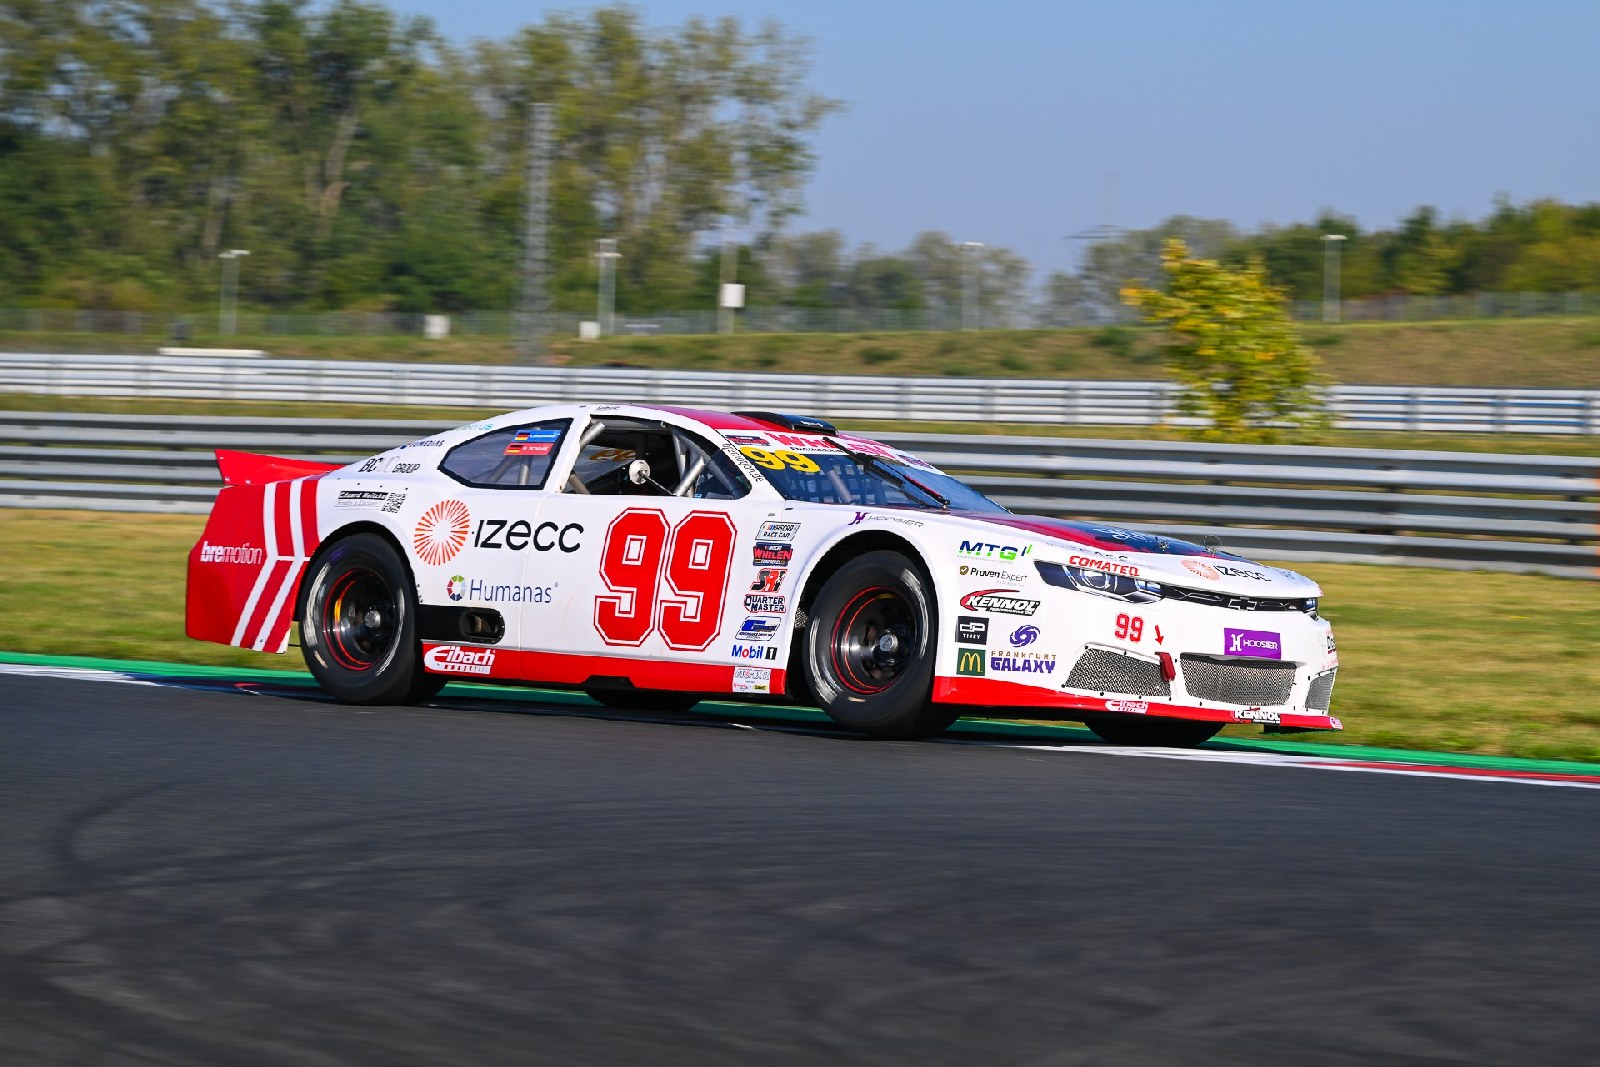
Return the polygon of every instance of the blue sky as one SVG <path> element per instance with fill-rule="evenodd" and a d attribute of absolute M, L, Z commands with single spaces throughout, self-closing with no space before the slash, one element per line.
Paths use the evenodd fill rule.
<path fill-rule="evenodd" d="M 652 27 L 671 28 L 693 15 L 773 19 L 813 40 L 812 88 L 848 102 L 848 112 L 829 119 L 816 140 L 819 161 L 797 229 L 839 228 L 849 240 L 897 250 L 926 228 L 1014 248 L 1042 271 L 1073 266 L 1081 244 L 1065 237 L 1102 223 L 1146 228 L 1175 213 L 1226 218 L 1245 228 L 1310 220 L 1325 206 L 1353 215 L 1366 228 L 1390 227 L 1419 204 L 1432 203 L 1447 217 L 1481 218 L 1501 193 L 1519 202 L 1545 195 L 1576 203 L 1600 199 L 1600 1 L 1532 0 L 1519 4 L 1473 0 L 1259 0 L 994 0 L 984 3 L 890 0 L 649 0 L 635 5 Z M 429 16 L 453 41 L 506 36 L 550 10 L 583 10 L 584 4 L 545 5 L 525 0 L 385 0 L 395 10 Z"/>

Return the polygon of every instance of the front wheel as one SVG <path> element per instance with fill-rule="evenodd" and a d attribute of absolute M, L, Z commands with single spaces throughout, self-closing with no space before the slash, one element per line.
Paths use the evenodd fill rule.
<path fill-rule="evenodd" d="M 301 624 L 302 652 L 308 668 L 324 690 L 343 703 L 363 705 L 408 704 L 427 699 L 440 690 L 446 679 L 423 672 L 416 632 L 416 601 L 409 574 L 392 545 L 376 534 L 358 533 L 337 541 L 317 557 L 309 573 Z"/>
<path fill-rule="evenodd" d="M 1224 724 L 1210 722 L 1161 718 L 1140 718 L 1131 717 L 1095 720 L 1086 723 L 1090 730 L 1103 740 L 1111 744 L 1146 747 L 1195 747 L 1216 735 Z"/>
<path fill-rule="evenodd" d="M 806 682 L 821 708 L 839 724 L 882 738 L 908 740 L 937 735 L 955 721 L 958 711 L 929 703 L 933 674 L 937 617 L 930 581 L 915 563 L 896 551 L 872 551 L 850 561 L 828 579 L 811 605 L 804 638 Z"/>

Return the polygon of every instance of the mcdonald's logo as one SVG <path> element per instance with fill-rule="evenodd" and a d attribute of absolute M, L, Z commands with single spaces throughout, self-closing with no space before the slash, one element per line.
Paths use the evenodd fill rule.
<path fill-rule="evenodd" d="M 956 669 L 956 674 L 966 676 L 984 676 L 986 672 L 985 653 L 984 649 L 958 648 L 958 655 Z"/>

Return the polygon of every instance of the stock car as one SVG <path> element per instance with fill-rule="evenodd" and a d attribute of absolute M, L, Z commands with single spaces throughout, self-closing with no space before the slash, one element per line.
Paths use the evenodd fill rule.
<path fill-rule="evenodd" d="M 424 702 L 451 680 L 579 688 L 604 706 L 676 712 L 706 697 L 817 704 L 837 723 L 881 738 L 916 739 L 940 733 L 963 714 L 1080 721 L 1114 744 L 1196 745 L 1230 723 L 1258 724 L 1273 732 L 1341 729 L 1328 710 L 1338 661 L 1330 625 L 1318 613 L 1319 586 L 1303 576 L 1185 541 L 1094 523 L 1014 514 L 917 457 L 806 416 L 757 411 L 729 413 L 666 406 L 573 404 L 526 409 L 441 432 L 344 466 L 227 451 L 216 453 L 224 484 L 187 566 L 186 629 L 191 637 L 268 652 L 285 652 L 295 623 L 308 669 L 334 699 L 359 705 Z"/>

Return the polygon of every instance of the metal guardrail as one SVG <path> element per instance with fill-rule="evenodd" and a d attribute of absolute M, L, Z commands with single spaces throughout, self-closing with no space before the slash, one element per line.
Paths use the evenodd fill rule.
<path fill-rule="evenodd" d="M 1180 443 L 880 432 L 875 437 L 926 457 L 1016 511 L 1101 520 L 1190 539 L 1217 536 L 1231 550 L 1276 559 L 1382 562 L 1546 573 L 1589 578 L 1600 576 L 1600 464 L 1589 458 L 1304 447 L 1240 447 Z M 211 450 L 219 447 L 346 462 L 441 429 L 441 421 L 274 419 L 201 416 L 150 418 L 127 415 L 0 412 L 0 506 L 205 513 L 219 484 Z"/>
<path fill-rule="evenodd" d="M 818 411 L 835 418 L 1048 425 L 1185 423 L 1172 416 L 1173 384 L 1154 381 L 1043 380 L 727 373 L 592 367 L 574 368 L 114 355 L 0 354 L 0 391 L 89 396 L 132 396 L 253 401 L 309 401 L 473 407 L 501 410 L 602 397 L 612 401 L 661 402 L 712 407 Z M 1486 389 L 1338 385 L 1329 392 L 1331 406 L 1339 427 L 1376 430 L 1574 434 L 1600 433 L 1600 390 Z"/>

